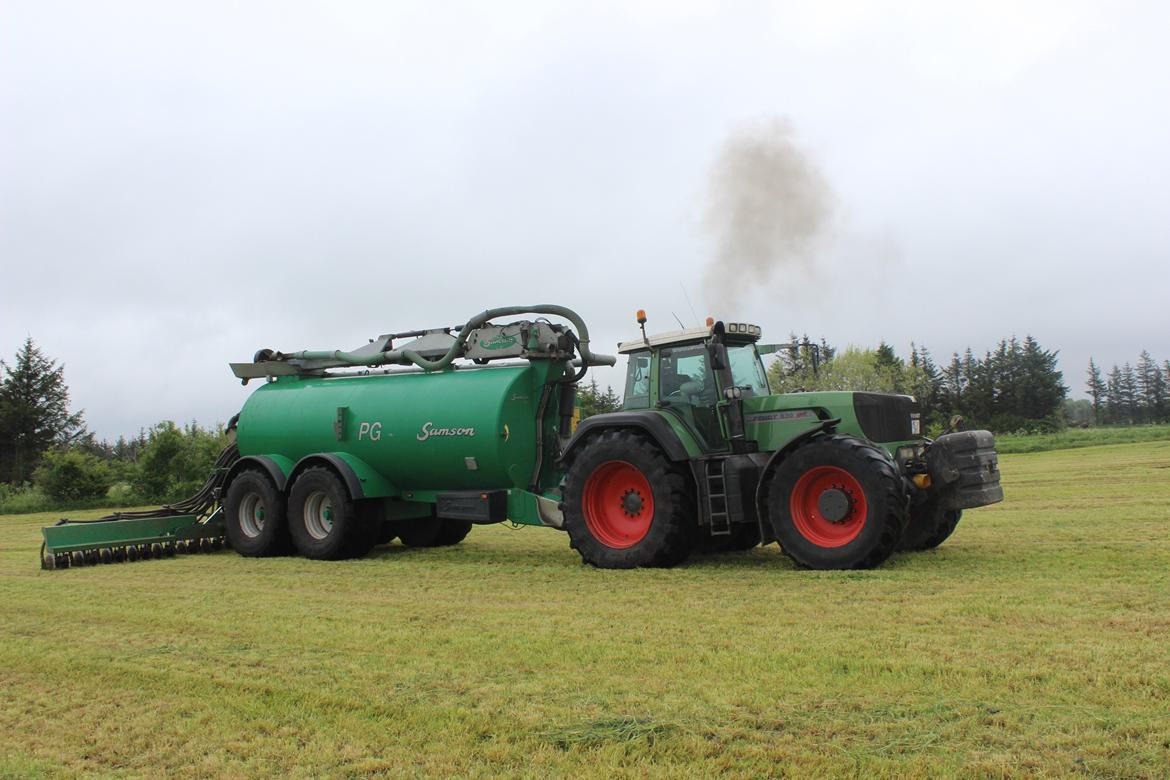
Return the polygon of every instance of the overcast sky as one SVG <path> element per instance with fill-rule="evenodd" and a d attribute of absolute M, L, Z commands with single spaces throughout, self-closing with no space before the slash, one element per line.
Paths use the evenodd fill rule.
<path fill-rule="evenodd" d="M 599 349 L 634 334 L 633 310 L 648 309 L 651 331 L 676 327 L 672 313 L 692 322 L 684 285 L 698 314 L 758 322 L 773 339 L 804 331 L 839 345 L 924 342 L 940 361 L 969 345 L 982 352 L 1004 336 L 1029 333 L 1060 353 L 1067 382 L 1079 395 L 1089 355 L 1108 366 L 1148 349 L 1159 359 L 1170 358 L 1170 54 L 1167 3 L 988 2 L 632 3 L 380 3 L 50 2 L 0 2 L 0 354 L 9 360 L 27 334 L 65 367 L 73 399 L 100 437 L 130 434 L 161 419 L 227 421 L 247 396 L 226 367 L 258 349 L 351 348 L 384 331 L 454 324 L 489 306 L 544 302 L 568 304 L 586 316 Z M 781 119 L 828 184 L 835 200 L 832 232 L 807 263 L 745 278 L 735 311 L 725 311 L 703 280 L 717 242 L 704 223 L 709 176 L 725 142 L 745 126 Z"/>

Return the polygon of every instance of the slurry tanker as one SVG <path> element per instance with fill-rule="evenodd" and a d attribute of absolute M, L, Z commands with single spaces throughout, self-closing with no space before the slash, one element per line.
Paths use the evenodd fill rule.
<path fill-rule="evenodd" d="M 574 311 L 554 304 L 490 309 L 457 326 L 382 335 L 354 351 L 258 351 L 251 362 L 230 364 L 236 378 L 262 382 L 228 426 L 234 442 L 222 452 L 205 487 L 189 500 L 151 511 L 117 514 L 94 521 L 65 520 L 44 530 L 44 568 L 146 559 L 230 547 L 243 556 L 299 555 L 324 561 L 361 556 L 396 539 L 414 548 L 459 544 L 475 525 L 509 522 L 561 530 L 585 562 L 605 569 L 678 565 L 696 550 L 744 550 L 775 541 L 796 564 L 818 570 L 880 566 L 894 551 L 934 548 L 952 533 L 964 510 L 1003 500 L 994 442 L 989 431 L 961 431 L 926 439 L 916 400 L 904 395 L 844 391 L 772 394 L 761 357 L 781 346 L 760 344 L 761 328 L 749 323 L 707 320 L 706 325 L 647 336 L 645 313 L 638 312 L 640 335 L 617 346 L 627 363 L 622 409 L 575 422 L 577 385 L 592 366 L 614 366 L 617 358 L 592 352 L 587 325 Z"/>

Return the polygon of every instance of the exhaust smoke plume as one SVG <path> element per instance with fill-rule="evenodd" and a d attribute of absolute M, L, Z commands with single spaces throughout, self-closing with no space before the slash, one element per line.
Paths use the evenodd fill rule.
<path fill-rule="evenodd" d="M 836 201 L 833 191 L 818 167 L 794 142 L 792 125 L 786 120 L 774 120 L 738 129 L 725 142 L 709 173 L 704 225 L 714 238 L 714 256 L 706 268 L 704 282 L 707 300 L 724 316 L 733 317 L 742 291 L 768 282 L 780 270 L 809 268 L 817 245 L 829 232 Z"/>

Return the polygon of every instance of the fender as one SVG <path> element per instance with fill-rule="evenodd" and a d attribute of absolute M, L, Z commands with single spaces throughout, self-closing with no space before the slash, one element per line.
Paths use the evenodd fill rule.
<path fill-rule="evenodd" d="M 764 493 L 771 474 L 781 461 L 797 448 L 808 440 L 818 435 L 832 432 L 841 421 L 840 417 L 820 421 L 809 428 L 793 436 L 781 447 L 772 453 L 761 471 L 757 486 L 755 498 L 762 539 L 774 539 L 764 500 Z"/>
<path fill-rule="evenodd" d="M 250 467 L 258 467 L 262 472 L 267 474 L 279 491 L 283 492 L 288 480 L 288 474 L 292 471 L 293 465 L 290 460 L 279 455 L 255 455 L 241 457 L 230 469 L 222 484 L 224 492 L 233 479 L 242 471 Z"/>
<path fill-rule="evenodd" d="M 590 416 L 579 424 L 573 436 L 560 455 L 558 462 L 563 463 L 569 459 L 584 439 L 591 434 L 604 429 L 631 428 L 639 430 L 649 435 L 658 445 L 671 461 L 687 461 L 691 459 L 686 444 L 661 414 L 649 411 L 621 411 Z"/>
<path fill-rule="evenodd" d="M 317 465 L 323 465 L 332 470 L 342 479 L 352 500 L 390 496 L 399 493 L 384 478 L 363 461 L 347 453 L 314 453 L 300 459 L 290 473 L 288 483 L 294 483 L 297 476 L 308 468 Z"/>

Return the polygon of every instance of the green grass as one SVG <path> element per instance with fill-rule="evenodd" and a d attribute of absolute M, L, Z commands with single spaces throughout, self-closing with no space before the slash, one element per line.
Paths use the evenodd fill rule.
<path fill-rule="evenodd" d="M 996 434 L 997 451 L 1002 454 L 1013 454 L 1037 452 L 1105 445 L 1149 442 L 1170 440 L 1170 425 L 1142 425 L 1079 429 L 1069 428 L 1053 434 Z"/>
<path fill-rule="evenodd" d="M 456 549 L 420 551 L 393 545 L 357 562 L 320 563 L 297 559 L 246 560 L 230 553 L 52 572 L 37 569 L 38 528 L 55 515 L 0 517 L 0 776 L 99 774 L 117 776 L 576 776 L 597 777 L 759 776 L 1016 777 L 1032 776 L 1165 777 L 1170 760 L 1170 441 L 1002 457 L 1007 502 L 967 514 L 953 538 L 935 552 L 900 556 L 875 572 L 796 571 L 775 547 L 700 559 L 674 570 L 600 571 L 582 566 L 562 535 L 547 529 L 480 528 Z"/>

